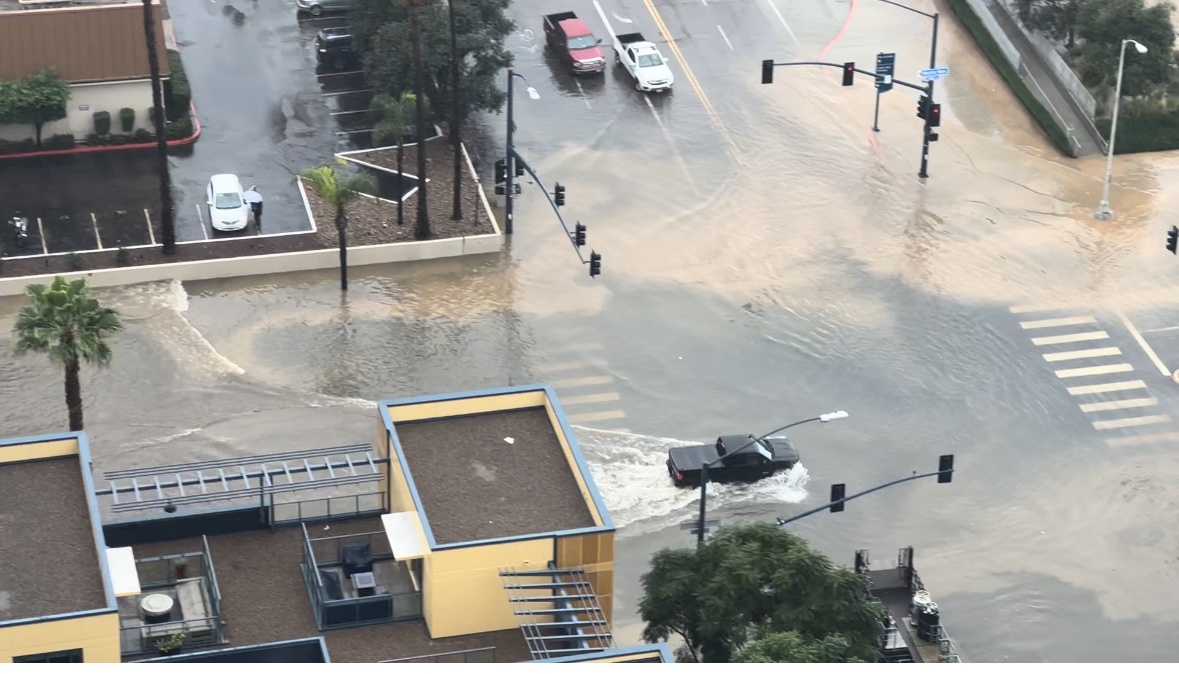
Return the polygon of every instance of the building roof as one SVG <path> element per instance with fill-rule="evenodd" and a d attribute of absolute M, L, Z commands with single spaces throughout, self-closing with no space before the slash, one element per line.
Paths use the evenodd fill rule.
<path fill-rule="evenodd" d="M 150 78 L 141 2 L 128 1 L 110 4 L 95 4 L 57 9 L 0 11 L 0 80 L 17 80 L 52 66 L 63 80 L 74 83 L 133 80 Z M 169 73 L 159 0 L 152 0 L 155 6 L 156 40 L 162 76 Z"/>
<path fill-rule="evenodd" d="M 675 663 L 675 658 L 669 646 L 665 642 L 617 648 L 599 652 L 534 661 L 540 663 Z"/>
<path fill-rule="evenodd" d="M 105 609 L 115 610 L 100 523 L 97 516 L 89 474 L 89 458 L 84 439 L 79 433 L 0 441 L 0 611 L 0 623 L 57 616 L 64 614 Z"/>
<path fill-rule="evenodd" d="M 552 390 L 543 386 L 501 389 L 446 396 L 431 396 L 383 402 L 383 415 L 422 518 L 423 529 L 431 547 L 599 528 L 607 530 L 614 528 Z M 470 413 L 467 402 L 494 398 L 514 398 L 523 395 L 514 405 Z M 434 405 L 428 417 L 411 412 L 409 420 L 398 421 L 400 408 Z M 555 425 L 547 409 L 554 409 Z"/>

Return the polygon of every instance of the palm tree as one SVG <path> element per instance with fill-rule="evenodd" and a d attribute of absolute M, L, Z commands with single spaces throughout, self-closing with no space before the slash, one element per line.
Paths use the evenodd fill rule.
<path fill-rule="evenodd" d="M 174 207 L 171 188 L 170 170 L 167 151 L 167 132 L 162 95 L 162 84 L 156 39 L 155 23 L 153 16 L 152 0 L 143 0 L 144 29 L 152 91 L 154 125 L 156 133 L 158 173 L 162 215 L 162 252 L 166 255 L 174 255 L 176 248 L 176 241 L 174 219 Z"/>
<path fill-rule="evenodd" d="M 308 182 L 318 196 L 334 209 L 334 218 L 338 236 L 342 291 L 348 290 L 347 269 L 347 218 L 344 207 L 361 193 L 376 193 L 376 187 L 372 177 L 363 173 L 342 173 L 330 165 L 323 165 L 318 167 L 306 169 L 300 174 L 300 178 Z"/>
<path fill-rule="evenodd" d="M 112 350 L 105 340 L 123 327 L 117 310 L 100 306 L 99 302 L 89 296 L 87 281 L 83 278 L 69 281 L 58 275 L 50 285 L 30 284 L 25 289 L 25 293 L 31 300 L 31 304 L 20 309 L 13 331 L 17 338 L 14 351 L 19 355 L 31 352 L 47 354 L 51 361 L 63 367 L 65 374 L 65 394 L 71 431 L 83 431 L 83 406 L 79 376 L 81 361 L 102 368 L 112 361 Z"/>
<path fill-rule="evenodd" d="M 427 162 L 425 140 L 425 111 L 424 78 L 421 54 L 421 25 L 419 17 L 419 8 L 426 4 L 426 0 L 405 0 L 408 5 L 412 37 L 412 49 L 415 73 L 416 122 L 418 176 L 419 182 L 417 195 L 417 220 L 414 233 L 415 239 L 422 240 L 429 239 L 431 234 L 428 214 L 426 168 Z"/>
<path fill-rule="evenodd" d="M 375 123 L 373 133 L 373 143 L 378 147 L 385 147 L 395 142 L 397 146 L 398 189 L 402 192 L 397 196 L 397 222 L 399 226 L 404 224 L 403 215 L 403 205 L 404 189 L 401 177 L 403 173 L 403 147 L 404 137 L 411 125 L 409 121 L 412 107 L 416 105 L 417 96 L 410 92 L 404 92 L 397 98 L 383 94 L 374 97 L 370 107 L 374 110 Z"/>

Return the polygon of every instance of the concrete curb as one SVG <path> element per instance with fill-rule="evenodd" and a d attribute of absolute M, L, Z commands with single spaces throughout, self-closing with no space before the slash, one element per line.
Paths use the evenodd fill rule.
<path fill-rule="evenodd" d="M 45 150 L 21 153 L 5 154 L 0 154 L 0 161 L 12 159 L 23 159 L 93 153 L 111 151 L 153 149 L 157 147 L 157 142 L 151 142 L 104 146 L 88 146 L 54 150 Z M 193 121 L 194 130 L 192 135 L 183 139 L 169 140 L 166 143 L 169 148 L 193 145 L 198 140 L 202 129 L 195 107 L 195 103 L 190 102 L 190 116 Z"/>

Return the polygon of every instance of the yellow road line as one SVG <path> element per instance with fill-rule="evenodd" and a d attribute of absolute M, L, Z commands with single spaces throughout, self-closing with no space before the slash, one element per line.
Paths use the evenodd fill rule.
<path fill-rule="evenodd" d="M 726 142 L 734 159 L 741 165 L 745 165 L 739 150 L 721 119 L 713 107 L 683 55 L 658 11 L 651 0 L 643 0 L 644 3 L 657 26 L 666 40 L 669 47 L 678 59 L 679 63 L 689 82 L 704 106 L 706 111 Z"/>

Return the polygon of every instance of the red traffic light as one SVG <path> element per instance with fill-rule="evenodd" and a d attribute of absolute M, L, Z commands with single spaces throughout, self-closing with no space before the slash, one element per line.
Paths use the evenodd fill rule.
<path fill-rule="evenodd" d="M 844 86 L 850 86 L 852 85 L 855 72 L 855 66 L 854 62 L 845 62 L 844 66 L 842 84 Z"/>

